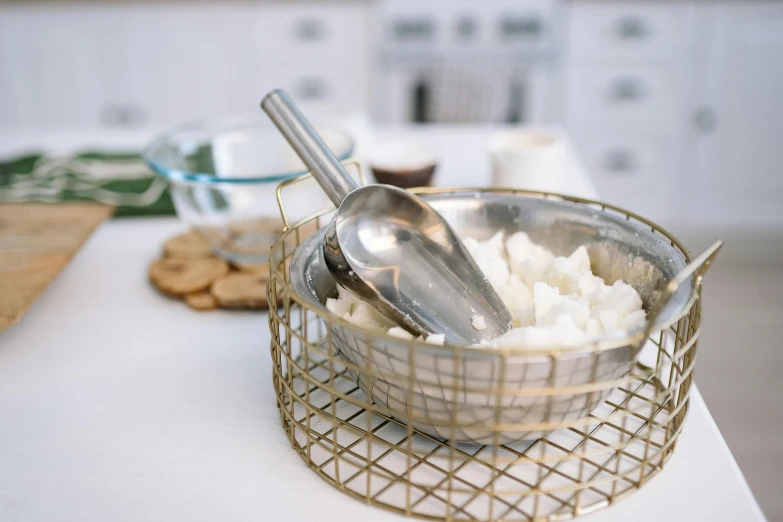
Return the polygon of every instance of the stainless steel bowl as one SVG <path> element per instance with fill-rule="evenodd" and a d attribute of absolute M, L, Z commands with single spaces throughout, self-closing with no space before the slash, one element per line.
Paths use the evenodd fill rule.
<path fill-rule="evenodd" d="M 365 330 L 337 319 L 326 321 L 336 349 L 360 387 L 371 397 L 377 409 L 432 436 L 462 442 L 501 444 L 538 438 L 588 415 L 633 368 L 641 343 L 629 339 L 597 342 L 574 348 L 496 350 L 472 348 L 453 348 L 406 341 Z M 524 230 L 533 241 L 552 250 L 556 255 L 568 255 L 581 244 L 587 247 L 594 272 L 610 284 L 622 278 L 640 293 L 647 312 L 669 282 L 688 264 L 684 251 L 642 221 L 629 220 L 624 214 L 592 204 L 512 193 L 463 190 L 436 194 L 422 194 L 462 236 L 485 239 L 502 229 L 508 234 Z M 294 292 L 329 316 L 324 304 L 327 298 L 338 296 L 335 284 L 324 263 L 321 251 L 323 231 L 310 236 L 294 253 L 289 271 Z M 657 327 L 664 327 L 678 318 L 689 305 L 695 286 L 693 278 L 682 284 L 657 319 Z"/>

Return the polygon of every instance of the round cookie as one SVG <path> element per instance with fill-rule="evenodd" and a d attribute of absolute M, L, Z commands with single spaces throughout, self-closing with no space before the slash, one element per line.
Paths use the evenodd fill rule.
<path fill-rule="evenodd" d="M 270 266 L 269 261 L 265 263 L 258 264 L 232 263 L 232 266 L 241 272 L 252 274 L 265 281 L 269 280 L 270 274 Z M 291 257 L 287 258 L 284 268 L 286 276 L 288 273 Z M 283 267 L 281 263 L 280 267 L 281 271 Z"/>
<path fill-rule="evenodd" d="M 185 301 L 188 306 L 194 310 L 205 311 L 212 310 L 217 308 L 217 303 L 214 297 L 210 292 L 205 290 L 200 292 L 190 293 L 185 295 Z"/>
<path fill-rule="evenodd" d="M 192 231 L 178 235 L 168 240 L 164 244 L 164 253 L 165 257 L 190 259 L 193 258 L 206 258 L 211 256 L 212 252 L 212 248 L 208 239 L 202 234 L 197 231 L 193 230 Z"/>
<path fill-rule="evenodd" d="M 268 307 L 267 297 L 266 278 L 261 278 L 256 274 L 245 272 L 232 272 L 216 280 L 211 287 L 211 292 L 220 307 L 225 308 L 239 308 L 264 309 Z"/>
<path fill-rule="evenodd" d="M 187 294 L 207 289 L 214 280 L 228 272 L 228 266 L 226 262 L 220 259 L 214 258 L 192 259 L 165 258 L 154 261 L 150 266 L 149 271 L 150 281 L 163 292 L 171 296 L 180 297 Z"/>
<path fill-rule="evenodd" d="M 268 262 L 258 264 L 232 263 L 235 268 L 241 272 L 247 273 L 255 275 L 264 280 L 268 280 L 270 271 Z"/>
<path fill-rule="evenodd" d="M 249 219 L 238 221 L 234 221 L 228 224 L 229 230 L 234 233 L 261 232 L 266 232 L 279 235 L 282 230 L 282 223 L 281 219 L 273 217 L 263 217 L 261 218 Z"/>

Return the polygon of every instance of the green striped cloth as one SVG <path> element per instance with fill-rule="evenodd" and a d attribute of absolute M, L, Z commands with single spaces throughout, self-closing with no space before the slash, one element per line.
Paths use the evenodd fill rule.
<path fill-rule="evenodd" d="M 0 203 L 11 202 L 46 202 L 55 203 L 63 201 L 93 201 L 116 206 L 114 217 L 128 216 L 174 215 L 174 209 L 168 189 L 168 183 L 154 174 L 137 154 L 111 154 L 96 152 L 83 152 L 72 155 L 29 154 L 0 161 Z"/>

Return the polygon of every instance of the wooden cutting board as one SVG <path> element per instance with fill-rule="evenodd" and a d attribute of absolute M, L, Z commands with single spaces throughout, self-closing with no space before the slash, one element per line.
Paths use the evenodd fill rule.
<path fill-rule="evenodd" d="M 61 203 L 57 204 L 0 204 L 0 331 L 7 329 L 18 322 L 26 312 L 76 253 L 97 226 L 112 215 L 113 207 L 90 203 Z"/>

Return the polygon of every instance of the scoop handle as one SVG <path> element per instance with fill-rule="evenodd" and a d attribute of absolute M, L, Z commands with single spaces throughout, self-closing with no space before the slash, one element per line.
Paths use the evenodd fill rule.
<path fill-rule="evenodd" d="M 262 100 L 260 105 L 310 171 L 329 198 L 338 207 L 345 197 L 358 186 L 301 112 L 290 96 L 282 89 L 275 89 L 266 94 Z"/>

